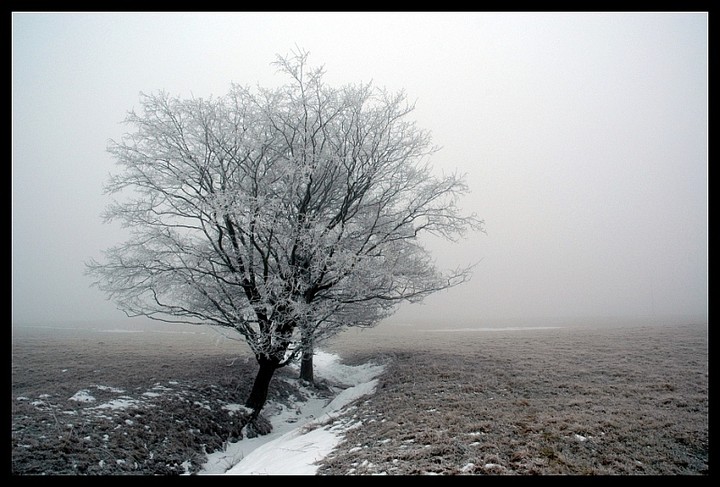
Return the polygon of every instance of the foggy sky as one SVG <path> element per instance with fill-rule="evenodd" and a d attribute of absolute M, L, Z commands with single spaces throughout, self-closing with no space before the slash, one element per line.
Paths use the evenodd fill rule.
<path fill-rule="evenodd" d="M 311 65 L 325 65 L 327 82 L 334 85 L 370 81 L 394 91 L 404 89 L 417 108 L 412 116 L 444 148 L 431 159 L 436 170 L 465 172 L 472 194 L 463 201 L 463 208 L 485 220 L 487 234 L 474 234 L 458 244 L 430 243 L 441 268 L 478 262 L 472 282 L 426 299 L 424 304 L 405 307 L 392 319 L 398 322 L 431 321 L 451 325 L 483 325 L 511 321 L 534 324 L 544 320 L 617 319 L 708 319 L 708 15 L 697 13 L 12 13 L 12 318 L 13 324 L 124 320 L 124 315 L 84 276 L 84 263 L 124 238 L 120 227 L 101 223 L 101 212 L 109 201 L 101 190 L 115 163 L 106 151 L 109 139 L 118 139 L 126 129 L 120 122 L 138 104 L 140 92 L 166 91 L 175 95 L 203 97 L 225 94 L 232 83 L 269 86 L 284 82 L 269 63 L 299 47 L 309 51 Z"/>

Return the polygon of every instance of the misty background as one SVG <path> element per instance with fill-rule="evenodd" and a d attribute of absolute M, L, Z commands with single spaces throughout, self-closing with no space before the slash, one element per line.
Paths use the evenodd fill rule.
<path fill-rule="evenodd" d="M 139 106 L 139 93 L 164 90 L 173 95 L 204 97 L 224 95 L 231 84 L 274 86 L 286 81 L 270 63 L 299 47 L 310 52 L 310 65 L 324 65 L 329 85 L 369 81 L 393 91 L 404 90 L 417 107 L 411 116 L 443 148 L 430 160 L 438 171 L 466 173 L 471 193 L 461 205 L 485 220 L 486 230 L 455 244 L 429 241 L 440 268 L 478 262 L 471 282 L 427 298 L 422 305 L 403 306 L 388 322 L 458 326 L 537 325 L 551 323 L 708 322 L 708 14 L 700 13 L 41 13 L 12 13 L 12 326 L 27 324 L 117 323 L 129 319 L 92 286 L 83 264 L 126 237 L 120 226 L 103 223 L 100 214 L 109 202 L 102 189 L 115 164 L 106 150 L 109 140 L 122 137 L 126 112 Z"/>

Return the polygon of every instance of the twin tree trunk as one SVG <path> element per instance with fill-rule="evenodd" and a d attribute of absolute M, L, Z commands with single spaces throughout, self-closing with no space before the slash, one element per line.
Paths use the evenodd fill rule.
<path fill-rule="evenodd" d="M 245 405 L 253 410 L 250 420 L 257 419 L 267 400 L 269 389 L 269 385 L 276 370 L 281 367 L 281 360 L 276 357 L 280 354 L 275 354 L 269 357 L 265 355 L 258 354 L 256 357 L 259 367 L 249 396 Z M 303 350 L 301 358 L 300 373 L 300 379 L 312 383 L 314 382 L 313 364 L 314 346 L 314 341 L 311 333 L 303 333 Z"/>
<path fill-rule="evenodd" d="M 302 328 L 302 345 L 303 349 L 302 353 L 300 369 L 300 379 L 312 383 L 314 382 L 313 367 L 314 343 L 313 331 L 308 327 Z"/>
<path fill-rule="evenodd" d="M 314 381 L 313 366 L 313 349 L 308 349 L 303 351 L 300 368 L 300 379 L 308 382 L 313 383 Z"/>
<path fill-rule="evenodd" d="M 245 405 L 253 410 L 251 419 L 256 419 L 267 401 L 270 383 L 275 372 L 280 366 L 280 361 L 276 359 L 263 356 L 258 356 L 257 361 L 259 365 L 259 369 L 255 378 L 251 392 L 247 400 Z M 313 365 L 313 349 L 306 349 L 302 354 L 300 370 L 300 379 L 311 383 L 314 382 Z"/>
<path fill-rule="evenodd" d="M 265 356 L 258 356 L 257 360 L 259 367 L 251 392 L 247 400 L 245 405 L 253 410 L 251 417 L 252 420 L 256 419 L 259 415 L 266 402 L 270 383 L 275 371 L 279 368 L 280 360 L 273 358 L 269 358 Z"/>

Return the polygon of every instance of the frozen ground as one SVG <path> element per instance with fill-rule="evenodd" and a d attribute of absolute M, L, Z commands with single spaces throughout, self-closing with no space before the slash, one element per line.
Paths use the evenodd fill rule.
<path fill-rule="evenodd" d="M 278 474 L 339 475 L 708 475 L 708 325 L 611 327 L 606 328 L 527 328 L 480 330 L 425 330 L 375 329 L 339 336 L 316 357 L 317 386 L 307 387 L 297 380 L 297 370 L 280 369 L 271 383 L 270 400 L 263 414 L 275 427 L 269 436 L 248 439 L 236 414 L 248 394 L 257 365 L 243 345 L 203 330 L 131 333 L 88 331 L 37 330 L 12 337 L 12 472 L 17 475 L 273 475 Z"/>
<path fill-rule="evenodd" d="M 332 423 L 341 409 L 356 399 L 373 392 L 377 384 L 377 377 L 383 370 L 382 366 L 371 364 L 349 366 L 340 364 L 338 355 L 320 352 L 315 355 L 315 375 L 331 383 L 344 386 L 330 402 L 312 395 L 310 390 L 306 396 L 311 398 L 303 403 L 299 403 L 297 409 L 290 409 L 280 404 L 270 404 L 266 409 L 271 412 L 270 420 L 273 426 L 272 434 L 254 438 L 248 438 L 229 444 L 225 450 L 209 454 L 207 462 L 198 474 L 261 475 L 314 475 L 318 468 L 316 464 L 335 448 L 341 440 L 345 431 L 354 426 L 344 421 Z"/>

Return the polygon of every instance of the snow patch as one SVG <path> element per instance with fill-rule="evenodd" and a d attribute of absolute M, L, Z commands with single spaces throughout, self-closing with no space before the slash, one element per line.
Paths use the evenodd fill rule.
<path fill-rule="evenodd" d="M 222 406 L 222 409 L 227 410 L 231 416 L 238 412 L 242 415 L 248 415 L 252 413 L 252 409 L 240 404 L 226 404 Z"/>
<path fill-rule="evenodd" d="M 126 397 L 120 397 L 122 398 L 115 399 L 103 404 L 97 406 L 93 409 L 110 409 L 114 410 L 125 409 L 138 403 L 138 401 L 134 399 Z"/>
<path fill-rule="evenodd" d="M 92 396 L 88 390 L 80 390 L 70 397 L 69 400 L 88 403 L 91 402 L 95 402 L 96 398 Z"/>
<path fill-rule="evenodd" d="M 115 393 L 121 393 L 126 392 L 122 389 L 108 386 L 100 385 L 96 385 L 95 388 L 99 390 L 107 391 Z"/>

